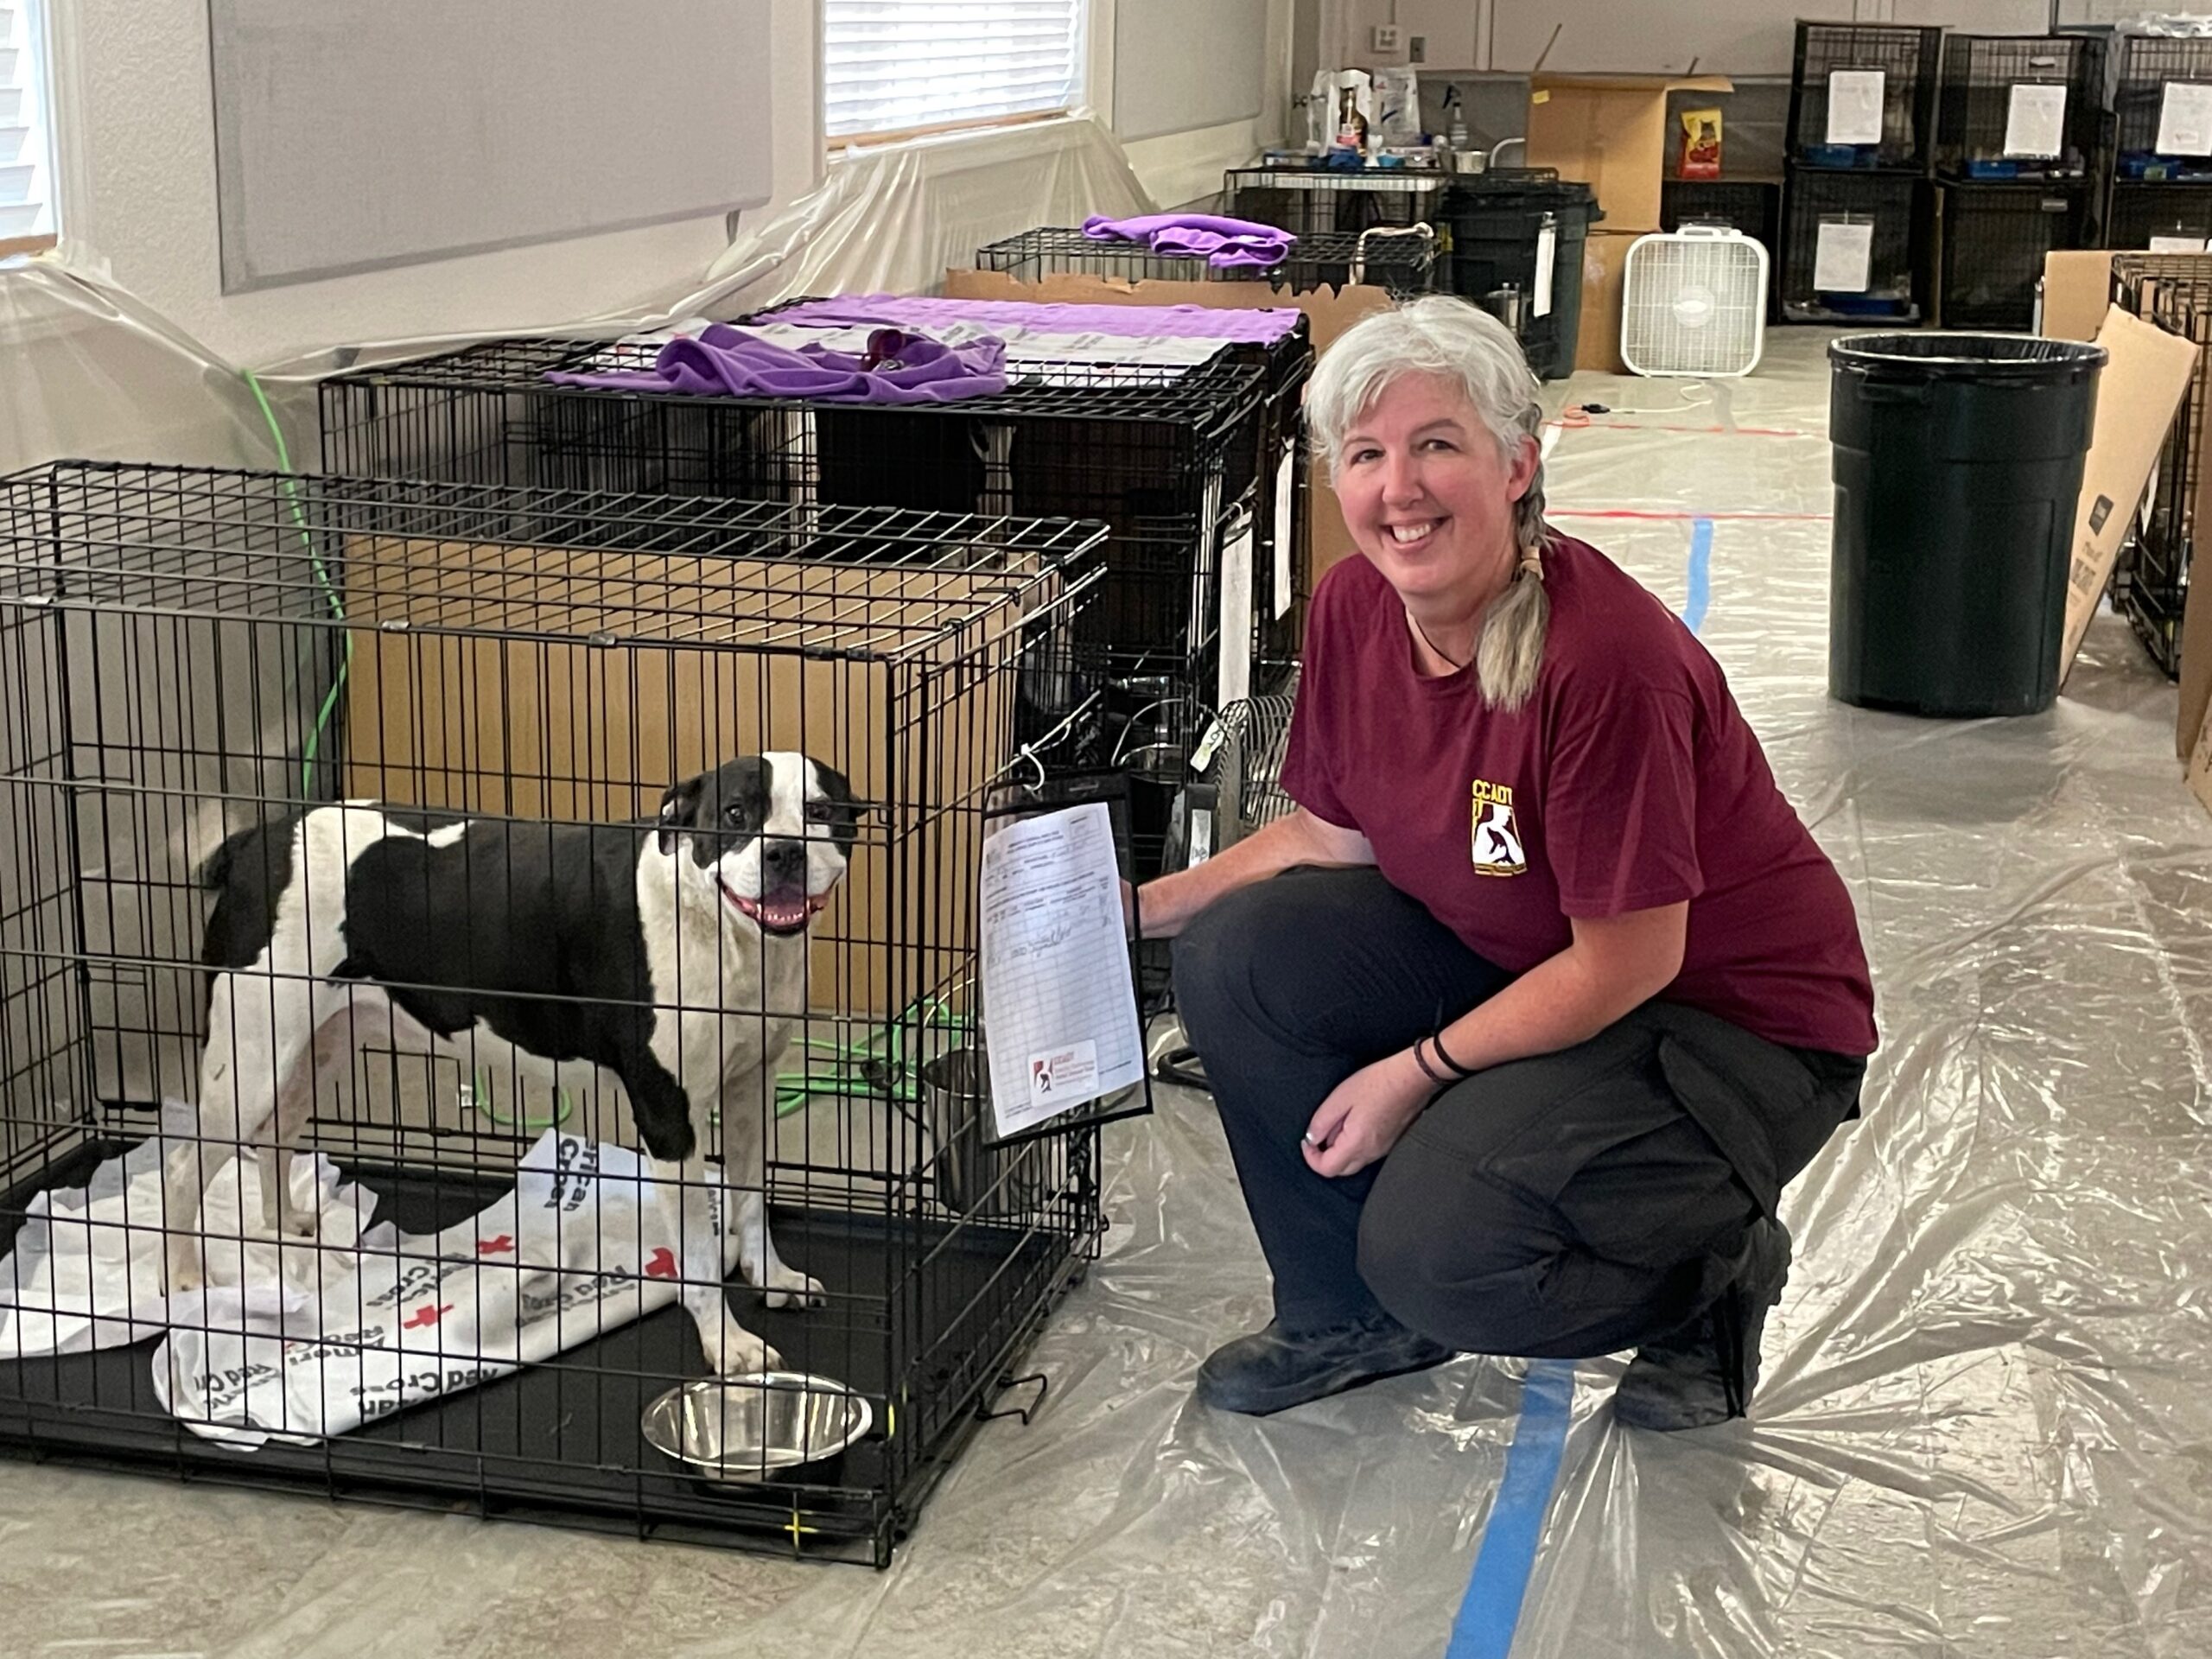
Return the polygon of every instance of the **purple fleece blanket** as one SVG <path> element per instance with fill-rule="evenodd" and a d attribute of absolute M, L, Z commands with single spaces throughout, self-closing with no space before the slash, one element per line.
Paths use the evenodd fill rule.
<path fill-rule="evenodd" d="M 1094 305 L 881 295 L 804 300 L 753 320 L 795 324 L 879 324 L 923 328 L 963 321 L 982 327 L 1021 328 L 1048 334 L 1097 334 L 1116 337 L 1203 339 L 1268 345 L 1296 330 L 1301 314 L 1292 305 L 1268 308 Z"/>
<path fill-rule="evenodd" d="M 1003 392 L 1007 385 L 1003 341 L 983 337 L 953 346 L 895 328 L 880 328 L 870 335 L 866 354 L 858 357 L 813 345 L 791 349 L 715 322 L 694 337 L 672 340 L 661 346 L 651 372 L 549 372 L 546 379 L 566 385 L 593 389 L 699 395 L 785 397 L 886 404 L 945 402 Z"/>
<path fill-rule="evenodd" d="M 1103 241 L 1124 240 L 1145 242 L 1153 254 L 1172 257 L 1204 257 L 1215 268 L 1268 268 L 1283 262 L 1297 238 L 1282 229 L 1252 221 L 1197 213 L 1164 213 L 1116 220 L 1100 214 L 1088 218 L 1082 227 L 1086 238 Z"/>

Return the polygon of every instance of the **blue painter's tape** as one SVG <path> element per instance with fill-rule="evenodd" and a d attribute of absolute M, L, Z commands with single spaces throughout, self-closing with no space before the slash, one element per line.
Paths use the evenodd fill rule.
<path fill-rule="evenodd" d="M 1714 529 L 1713 519 L 1700 517 L 1694 521 L 1688 573 L 1688 588 L 1682 618 L 1693 634 L 1700 632 L 1710 604 L 1710 556 Z"/>
<path fill-rule="evenodd" d="M 1522 1412 L 1498 1491 L 1446 1651 L 1446 1659 L 1507 1659 L 1533 1568 L 1545 1516 L 1561 1462 L 1569 1421 L 1574 1368 L 1572 1361 L 1546 1360 L 1534 1363 L 1524 1381 Z"/>

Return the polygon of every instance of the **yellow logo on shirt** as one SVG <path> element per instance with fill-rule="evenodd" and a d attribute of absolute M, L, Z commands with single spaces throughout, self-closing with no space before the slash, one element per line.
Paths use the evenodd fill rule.
<path fill-rule="evenodd" d="M 1472 804 L 1471 856 L 1476 874 L 1491 876 L 1510 876 L 1524 873 L 1528 866 L 1514 813 L 1512 788 L 1477 779 L 1471 785 Z"/>

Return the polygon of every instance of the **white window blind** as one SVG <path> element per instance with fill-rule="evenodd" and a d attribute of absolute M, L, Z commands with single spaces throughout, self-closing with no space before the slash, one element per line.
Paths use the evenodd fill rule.
<path fill-rule="evenodd" d="M 52 238 L 55 232 L 50 124 L 45 92 L 45 34 L 36 0 L 0 0 L 0 253 L 18 250 L 26 243 Z"/>
<path fill-rule="evenodd" d="M 1070 110 L 1081 103 L 1084 85 L 1086 0 L 825 0 L 823 55 L 825 133 L 834 138 L 982 124 L 1003 118 Z"/>

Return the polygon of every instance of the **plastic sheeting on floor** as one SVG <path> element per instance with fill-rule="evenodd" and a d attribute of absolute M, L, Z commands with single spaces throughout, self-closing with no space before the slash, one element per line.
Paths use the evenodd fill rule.
<path fill-rule="evenodd" d="M 2197 1656 L 2212 1650 L 2212 1345 L 2204 1288 L 2212 1260 L 2212 823 L 2181 786 L 2171 738 L 2175 697 L 2116 619 L 2101 618 L 2057 709 L 2016 722 L 1936 723 L 1845 709 L 1824 692 L 1828 500 L 1822 334 L 1776 334 L 1760 375 L 1690 405 L 1670 384 L 1582 378 L 1551 391 L 1620 408 L 1560 435 L 1550 480 L 1561 526 L 1594 541 L 1700 624 L 1764 739 L 1779 776 L 1851 883 L 1873 960 L 1884 1037 L 1866 1110 L 1788 1193 L 1799 1262 L 1768 1335 L 1768 1374 L 1753 1422 L 1670 1439 L 1618 1429 L 1606 1404 L 1618 1359 L 1577 1367 L 1555 1489 L 1508 1505 L 1542 1515 L 1516 1634 L 1459 1613 L 1471 1571 L 1495 1536 L 1509 1446 L 1543 1432 L 1522 1415 L 1522 1366 L 1474 1357 L 1260 1422 L 1210 1414 L 1187 1391 L 1203 1353 L 1264 1317 L 1264 1277 L 1206 1102 L 1166 1090 L 1156 1119 L 1112 1128 L 1108 1253 L 1029 1355 L 1051 1387 L 1035 1421 L 982 1426 L 884 1575 L 44 1469 L 0 1466 L 0 1595 L 11 1645 L 263 1658 L 326 1651 L 428 1659 L 620 1649 L 677 1659 L 1205 1655 L 1549 1656 Z"/>

